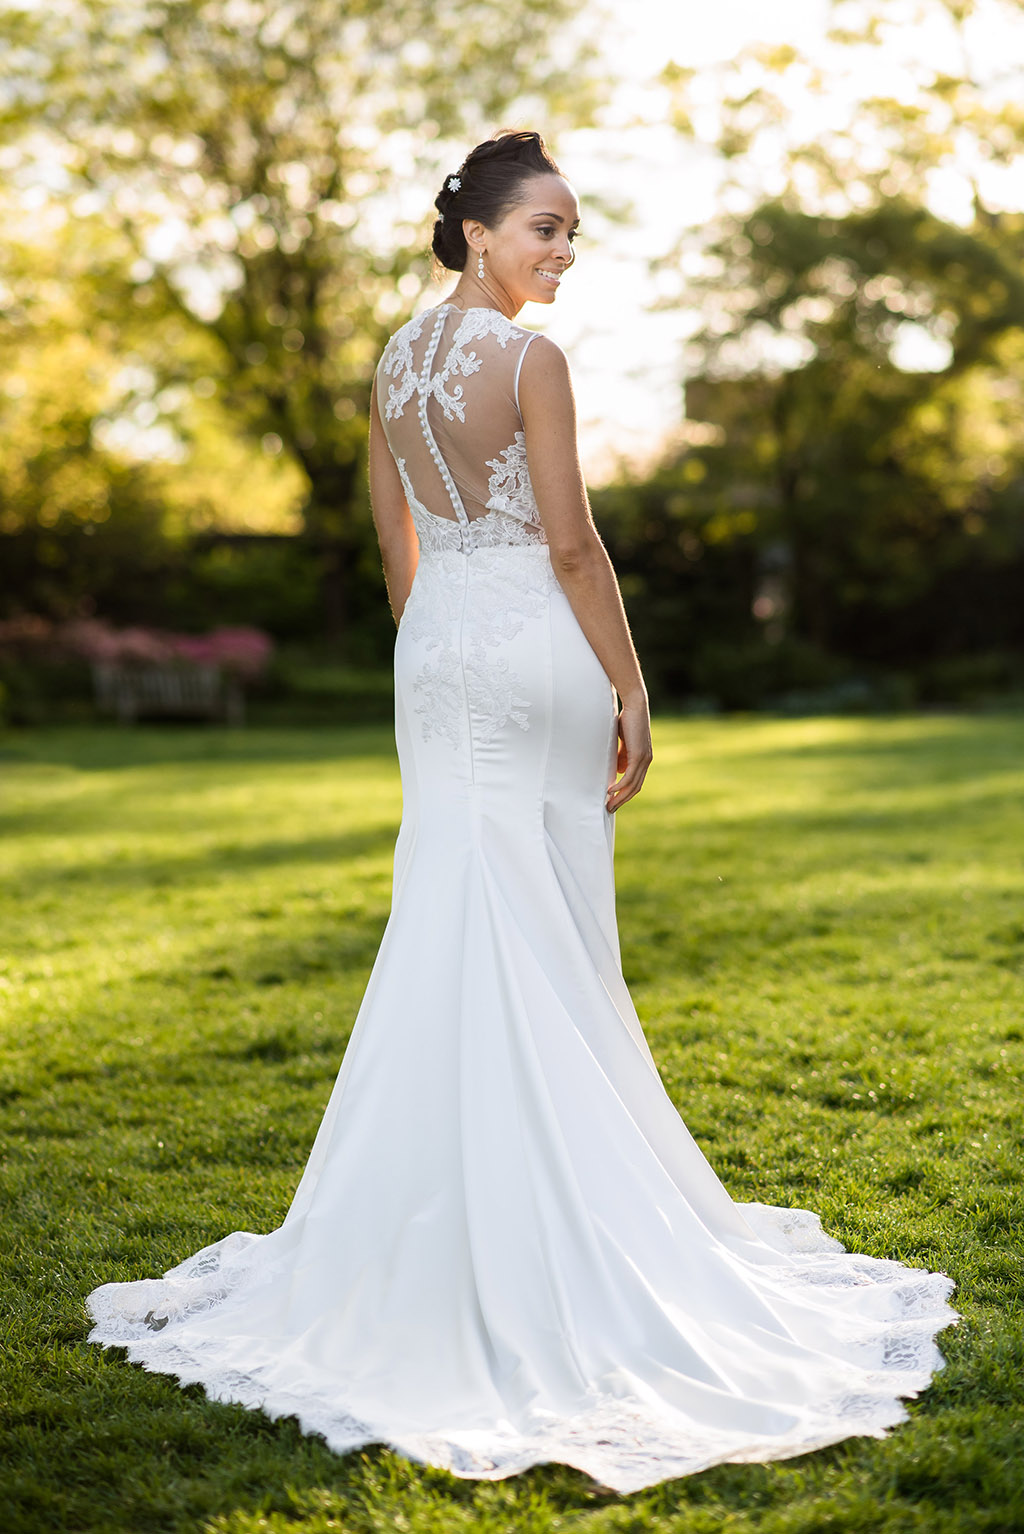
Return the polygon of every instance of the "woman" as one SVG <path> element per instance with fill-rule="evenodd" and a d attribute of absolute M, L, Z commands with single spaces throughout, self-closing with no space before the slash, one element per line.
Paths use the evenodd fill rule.
<path fill-rule="evenodd" d="M 524 302 L 551 303 L 572 261 L 578 202 L 535 133 L 514 133 L 478 145 L 438 195 L 434 252 L 459 278 L 448 299 L 398 330 L 378 365 L 371 416 L 370 461 L 373 508 L 395 620 L 396 730 L 404 791 L 391 916 L 330 1102 L 294 1199 L 278 1231 L 228 1236 L 156 1281 L 105 1285 L 89 1296 L 94 1342 L 122 1346 L 147 1368 L 202 1382 L 211 1396 L 297 1417 L 339 1451 L 376 1441 L 465 1477 L 499 1478 L 554 1459 L 624 1492 L 721 1462 L 781 1459 L 858 1434 L 884 1435 L 943 1362 L 934 1334 L 955 1320 L 948 1277 L 846 1252 L 807 1211 L 734 1204 L 684 1127 L 662 1085 L 621 976 L 612 884 L 612 815 L 640 790 L 651 759 L 647 698 L 611 568 L 592 523 L 576 455 L 572 386 L 559 348 L 514 322 Z"/>

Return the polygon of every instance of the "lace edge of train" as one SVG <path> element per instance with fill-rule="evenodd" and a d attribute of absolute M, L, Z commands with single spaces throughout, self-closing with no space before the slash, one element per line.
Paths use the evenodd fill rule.
<path fill-rule="evenodd" d="M 291 1399 L 269 1395 L 251 1381 L 212 1378 L 209 1372 L 159 1355 L 145 1343 L 103 1337 L 97 1325 L 87 1339 L 108 1348 L 126 1348 L 129 1359 L 149 1372 L 175 1376 L 181 1385 L 200 1384 L 212 1401 L 258 1410 L 272 1420 L 295 1417 L 303 1433 L 321 1436 L 332 1451 L 341 1454 L 378 1444 L 414 1462 L 441 1469 L 460 1479 L 502 1480 L 544 1464 L 559 1463 L 578 1470 L 606 1490 L 623 1496 L 726 1463 L 762 1463 L 793 1458 L 857 1437 L 886 1437 L 889 1429 L 909 1419 L 904 1401 L 919 1396 L 947 1363 L 934 1341 L 934 1334 L 960 1319 L 948 1310 L 936 1316 L 928 1354 L 914 1371 L 903 1371 L 869 1413 L 806 1424 L 789 1435 L 753 1441 L 709 1441 L 647 1411 L 630 1410 L 625 1402 L 612 1403 L 592 1416 L 569 1419 L 561 1426 L 531 1435 L 489 1440 L 486 1431 L 446 1435 L 399 1434 L 344 1417 L 336 1410 L 320 1414 Z"/>
<path fill-rule="evenodd" d="M 220 1372 L 187 1356 L 187 1351 L 157 1334 L 143 1339 L 112 1335 L 99 1318 L 86 1340 L 104 1347 L 125 1349 L 129 1359 L 149 1372 L 175 1376 L 181 1386 L 199 1384 L 212 1401 L 259 1410 L 273 1420 L 295 1417 L 303 1433 L 320 1435 L 332 1451 L 342 1455 L 377 1443 L 413 1461 L 465 1479 L 501 1480 L 543 1464 L 558 1463 L 577 1469 L 608 1491 L 623 1495 L 727 1463 L 761 1463 L 797 1457 L 858 1436 L 882 1437 L 909 1416 L 903 1401 L 918 1397 L 947 1364 L 934 1337 L 961 1318 L 947 1302 L 954 1282 L 945 1275 L 932 1274 L 932 1314 L 916 1316 L 915 1362 L 866 1374 L 870 1389 L 836 1401 L 787 1434 L 759 1440 L 693 1430 L 668 1413 L 660 1415 L 637 1403 L 609 1397 L 598 1407 L 531 1433 L 494 1434 L 486 1430 L 432 1434 L 403 1434 L 362 1421 L 331 1404 L 319 1411 L 292 1397 L 264 1389 L 256 1378 L 228 1370 Z M 116 1332 L 116 1323 L 108 1315 L 107 1326 Z"/>
<path fill-rule="evenodd" d="M 125 1349 L 129 1359 L 149 1372 L 175 1376 L 181 1385 L 200 1384 L 211 1400 L 259 1410 L 272 1419 L 296 1417 L 303 1432 L 321 1436 L 333 1451 L 341 1454 L 379 1443 L 406 1457 L 466 1479 L 500 1480 L 545 1463 L 569 1464 L 612 1492 L 625 1494 L 726 1463 L 757 1463 L 797 1457 L 857 1436 L 881 1437 L 909 1416 L 902 1402 L 917 1397 L 947 1364 L 934 1337 L 962 1318 L 948 1302 L 957 1285 L 948 1275 L 850 1251 L 826 1232 L 813 1210 L 741 1202 L 736 1205 L 764 1240 L 799 1259 L 817 1256 L 832 1272 L 820 1277 L 834 1280 L 848 1265 L 851 1281 L 900 1292 L 901 1316 L 882 1321 L 864 1346 L 881 1349 L 880 1360 L 863 1368 L 864 1389 L 823 1405 L 787 1435 L 752 1441 L 688 1428 L 669 1413 L 658 1414 L 638 1403 L 605 1396 L 596 1407 L 533 1432 L 497 1434 L 485 1431 L 401 1435 L 362 1420 L 331 1403 L 316 1405 L 263 1387 L 256 1375 L 217 1367 L 206 1349 L 200 1361 L 175 1339 L 176 1326 L 155 1329 L 140 1321 L 140 1306 L 174 1292 L 182 1303 L 179 1318 L 219 1303 L 259 1268 L 263 1237 L 237 1231 L 204 1248 L 157 1280 L 102 1285 L 87 1296 L 86 1307 L 95 1323 L 86 1340 L 104 1347 Z"/>

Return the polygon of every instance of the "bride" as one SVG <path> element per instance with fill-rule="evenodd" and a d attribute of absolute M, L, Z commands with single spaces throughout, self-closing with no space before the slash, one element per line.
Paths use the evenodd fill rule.
<path fill-rule="evenodd" d="M 387 344 L 376 374 L 369 441 L 372 501 L 396 632 L 396 734 L 403 790 L 391 913 L 329 1104 L 292 1203 L 278 1230 L 227 1235 L 158 1278 L 102 1285 L 88 1296 L 93 1342 L 126 1349 L 130 1359 L 276 1417 L 292 1415 L 340 1452 L 374 1441 L 463 1477 L 502 1479 L 538 1462 L 561 1461 L 624 1493 L 726 1461 L 780 1460 L 860 1434 L 883 1437 L 944 1362 L 934 1335 L 956 1320 L 949 1277 L 846 1251 L 809 1211 L 732 1202 L 665 1092 L 621 975 L 613 890 L 613 815 L 640 790 L 652 758 L 647 699 L 612 569 L 592 522 L 576 453 L 573 395 L 564 356 L 554 343 L 515 322 L 525 302 L 551 304 L 572 261 L 579 204 L 536 133 L 505 133 L 476 147 L 438 195 L 433 251 L 459 277 L 447 299 L 403 326 Z"/>

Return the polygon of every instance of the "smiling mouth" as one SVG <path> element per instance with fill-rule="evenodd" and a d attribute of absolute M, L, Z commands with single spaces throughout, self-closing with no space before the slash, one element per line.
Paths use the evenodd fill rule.
<path fill-rule="evenodd" d="M 561 272 L 548 271 L 543 269 L 537 269 L 537 274 L 549 282 L 557 285 L 561 277 Z"/>

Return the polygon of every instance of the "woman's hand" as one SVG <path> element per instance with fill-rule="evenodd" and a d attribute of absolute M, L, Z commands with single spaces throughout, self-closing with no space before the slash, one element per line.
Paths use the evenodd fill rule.
<path fill-rule="evenodd" d="M 633 701 L 624 702 L 618 717 L 618 732 L 619 740 L 616 769 L 619 776 L 610 783 L 607 790 L 606 807 L 609 812 L 614 812 L 640 791 L 653 756 L 649 712 L 646 696 Z"/>

